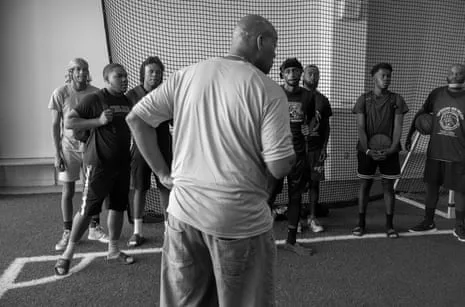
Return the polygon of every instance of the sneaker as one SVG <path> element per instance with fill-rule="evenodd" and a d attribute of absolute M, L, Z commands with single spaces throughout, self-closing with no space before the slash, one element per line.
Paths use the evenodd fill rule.
<path fill-rule="evenodd" d="M 57 251 L 61 251 L 65 250 L 68 244 L 70 236 L 70 230 L 64 230 L 62 237 L 55 246 L 55 250 Z"/>
<path fill-rule="evenodd" d="M 453 231 L 453 235 L 461 242 L 465 242 L 465 226 L 463 225 L 458 225 Z"/>
<path fill-rule="evenodd" d="M 324 228 L 316 218 L 309 218 L 308 225 L 309 223 L 309 228 L 315 233 L 323 232 L 324 230 Z"/>
<path fill-rule="evenodd" d="M 89 228 L 88 239 L 91 240 L 98 241 L 102 243 L 109 243 L 109 239 L 108 235 L 104 232 L 103 227 L 99 225 L 98 225 L 94 228 Z"/>
<path fill-rule="evenodd" d="M 142 236 L 138 234 L 133 234 L 127 243 L 127 246 L 130 247 L 136 247 L 140 245 L 142 245 L 145 240 L 146 239 Z"/>
<path fill-rule="evenodd" d="M 433 232 L 437 230 L 434 222 L 430 223 L 429 223 L 425 220 L 424 220 L 417 225 L 409 229 L 409 232 Z"/>
<path fill-rule="evenodd" d="M 310 256 L 313 254 L 313 250 L 311 248 L 302 246 L 301 244 L 297 243 L 291 244 L 287 242 L 283 244 L 282 247 L 285 250 L 290 251 L 300 256 Z"/>

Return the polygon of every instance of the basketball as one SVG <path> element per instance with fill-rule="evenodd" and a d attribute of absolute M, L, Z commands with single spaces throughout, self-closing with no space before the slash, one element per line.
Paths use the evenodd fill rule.
<path fill-rule="evenodd" d="M 389 136 L 382 134 L 374 134 L 370 139 L 368 145 L 369 149 L 376 150 L 383 150 L 388 149 L 391 145 L 391 139 Z"/>
<path fill-rule="evenodd" d="M 419 133 L 423 135 L 430 135 L 432 132 L 433 121 L 433 117 L 431 114 L 427 113 L 423 113 L 416 118 L 415 122 L 415 126 Z"/>

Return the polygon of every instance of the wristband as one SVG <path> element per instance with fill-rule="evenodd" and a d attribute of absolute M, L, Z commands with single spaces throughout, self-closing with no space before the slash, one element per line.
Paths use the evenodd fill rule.
<path fill-rule="evenodd" d="M 368 148 L 365 154 L 368 155 L 369 151 L 370 153 L 370 148 L 369 150 Z"/>

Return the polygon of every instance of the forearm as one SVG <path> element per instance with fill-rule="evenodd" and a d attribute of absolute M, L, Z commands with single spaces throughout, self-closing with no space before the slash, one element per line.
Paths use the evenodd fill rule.
<path fill-rule="evenodd" d="M 329 120 L 326 120 L 326 124 L 325 122 L 326 127 L 325 132 L 323 136 L 323 140 L 324 140 L 323 144 L 323 148 L 327 148 L 328 140 L 329 142 L 330 129 Z"/>
<path fill-rule="evenodd" d="M 368 147 L 368 140 L 366 132 L 364 128 L 360 127 L 358 129 L 359 141 L 362 149 L 365 153 L 369 148 Z"/>
<path fill-rule="evenodd" d="M 136 115 L 131 113 L 127 116 L 126 120 L 134 138 L 139 150 L 143 156 L 145 160 L 152 170 L 157 176 L 162 177 L 170 176 L 170 170 L 165 160 L 162 155 L 159 147 L 156 129 L 150 126 L 141 119 Z"/>
<path fill-rule="evenodd" d="M 52 137 L 53 143 L 55 150 L 56 154 L 58 154 L 60 153 L 62 148 L 61 145 L 61 131 L 60 124 L 58 123 L 54 123 L 52 126 Z"/>
<path fill-rule="evenodd" d="M 65 128 L 70 129 L 88 129 L 97 128 L 103 125 L 100 121 L 100 118 L 85 119 L 78 117 L 68 117 L 65 121 Z"/>

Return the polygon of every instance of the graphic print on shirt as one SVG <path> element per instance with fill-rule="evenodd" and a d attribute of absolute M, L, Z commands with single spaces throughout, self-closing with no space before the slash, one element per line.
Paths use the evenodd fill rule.
<path fill-rule="evenodd" d="M 464 114 L 458 108 L 452 107 L 444 107 L 438 111 L 436 115 L 439 119 L 440 130 L 437 134 L 453 137 L 457 137 L 455 132 L 460 126 L 460 121 L 464 119 Z"/>
<path fill-rule="evenodd" d="M 304 119 L 303 105 L 302 102 L 298 101 L 289 101 L 289 106 L 290 122 L 293 123 L 303 123 Z"/>

